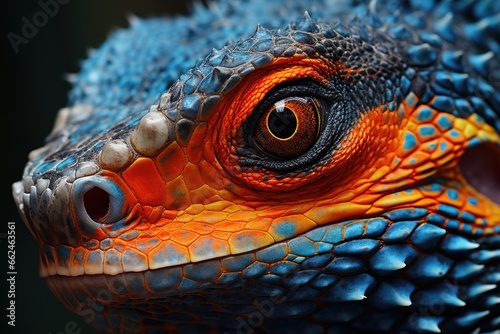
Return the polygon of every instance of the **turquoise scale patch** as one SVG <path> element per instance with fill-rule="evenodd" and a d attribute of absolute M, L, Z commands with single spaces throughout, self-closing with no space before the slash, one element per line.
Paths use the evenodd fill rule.
<path fill-rule="evenodd" d="M 418 144 L 418 141 L 416 137 L 413 133 L 409 132 L 405 133 L 403 148 L 406 151 L 414 149 Z"/>
<path fill-rule="evenodd" d="M 417 118 L 421 123 L 429 121 L 433 118 L 433 110 L 427 107 L 422 107 L 421 109 L 420 107 L 418 114 L 417 113 Z"/>
<path fill-rule="evenodd" d="M 419 135 L 422 137 L 431 137 L 435 135 L 436 135 L 436 129 L 431 125 L 425 125 L 419 127 Z"/>

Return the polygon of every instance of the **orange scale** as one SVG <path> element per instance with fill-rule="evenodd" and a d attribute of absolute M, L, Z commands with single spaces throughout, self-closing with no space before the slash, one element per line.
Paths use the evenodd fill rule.
<path fill-rule="evenodd" d="M 212 165 L 218 163 L 214 153 L 214 148 L 211 140 L 209 139 L 205 139 L 204 142 L 202 156 L 202 160 L 200 160 L 200 163 L 204 161 Z"/>
<path fill-rule="evenodd" d="M 229 213 L 221 212 L 208 211 L 204 211 L 197 215 L 196 216 L 196 220 L 202 222 L 206 222 L 212 224 L 217 223 L 223 221 L 225 221 Z"/>
<path fill-rule="evenodd" d="M 255 219 L 245 224 L 245 229 L 251 229 L 267 231 L 270 227 L 272 223 L 273 219 L 271 218 L 265 218 L 261 217 L 256 219 Z"/>
<path fill-rule="evenodd" d="M 464 136 L 463 132 L 457 129 L 451 129 L 445 133 L 444 136 L 447 139 L 451 142 L 457 144 L 463 144 L 466 140 L 465 136 Z"/>
<path fill-rule="evenodd" d="M 231 232 L 240 231 L 244 229 L 246 224 L 246 221 L 239 221 L 235 222 L 227 221 L 222 221 L 224 222 L 216 223 L 214 226 L 215 230 L 218 231 L 222 231 Z"/>
<path fill-rule="evenodd" d="M 149 215 L 147 215 L 147 218 L 150 223 L 155 223 L 162 217 L 163 213 L 163 206 L 157 206 L 153 208 L 152 209 Z"/>
<path fill-rule="evenodd" d="M 422 174 L 431 175 L 436 173 L 437 172 L 436 168 L 436 164 L 435 162 L 431 160 L 432 161 L 428 161 L 424 164 L 419 166 L 414 170 L 419 174 Z"/>
<path fill-rule="evenodd" d="M 382 195 L 377 193 L 375 194 L 364 194 L 352 200 L 353 203 L 362 204 L 369 204 L 373 203 L 379 199 L 380 199 Z"/>
<path fill-rule="evenodd" d="M 258 217 L 277 217 L 281 216 L 285 214 L 289 208 L 284 208 L 281 206 L 276 206 L 267 208 L 262 209 L 258 209 L 256 213 Z"/>
<path fill-rule="evenodd" d="M 152 269 L 160 268 L 188 263 L 190 262 L 189 253 L 187 247 L 176 243 L 172 241 L 166 242 L 152 250 L 148 255 L 148 260 L 149 268 Z"/>
<path fill-rule="evenodd" d="M 273 244 L 275 241 L 272 236 L 268 233 L 263 231 L 257 230 L 244 230 L 233 233 L 228 240 L 231 254 L 238 254 L 243 253 L 254 250 Z"/>
<path fill-rule="evenodd" d="M 478 132 L 478 128 L 472 124 L 471 123 L 467 123 L 463 131 L 463 133 L 466 139 L 468 140 L 476 136 Z"/>
<path fill-rule="evenodd" d="M 164 185 L 164 181 L 160 175 L 152 159 L 147 158 L 139 158 L 121 174 L 124 180 L 135 195 L 138 201 L 143 205 L 149 205 L 153 206 L 162 204 L 165 194 Z"/>
<path fill-rule="evenodd" d="M 443 166 L 451 161 L 456 160 L 456 154 L 454 153 L 450 153 L 452 154 L 448 154 L 437 160 L 437 165 Z"/>
<path fill-rule="evenodd" d="M 435 139 L 421 144 L 420 151 L 425 152 L 430 154 L 431 153 L 435 151 L 438 145 L 440 139 Z"/>
<path fill-rule="evenodd" d="M 216 238 L 224 240 L 228 240 L 229 238 L 232 234 L 232 232 L 223 231 L 219 231 L 215 230 L 211 235 Z"/>
<path fill-rule="evenodd" d="M 193 204 L 184 210 L 184 212 L 190 215 L 195 215 L 199 214 L 205 210 L 205 207 L 201 204 Z"/>
<path fill-rule="evenodd" d="M 147 230 L 142 231 L 139 238 L 135 240 L 139 240 L 139 241 L 145 238 L 151 238 L 156 236 L 161 230 L 161 228 L 155 227 L 150 226 Z"/>
<path fill-rule="evenodd" d="M 163 229 L 155 236 L 158 238 L 164 241 L 172 238 L 172 232 L 168 230 L 163 230 Z"/>
<path fill-rule="evenodd" d="M 458 191 L 457 190 L 458 197 L 457 199 L 453 199 L 449 197 L 447 192 L 446 191 L 438 197 L 438 201 L 441 203 L 449 205 L 458 208 L 462 208 L 465 204 L 466 199 L 465 196 L 461 196 L 460 192 Z"/>
<path fill-rule="evenodd" d="M 186 162 L 186 156 L 184 150 L 180 147 L 178 143 L 173 142 L 164 150 L 156 157 L 156 164 L 160 174 L 164 180 L 164 181 L 168 181 L 172 180 L 181 174 L 185 166 Z"/>
<path fill-rule="evenodd" d="M 178 215 L 178 211 L 176 210 L 168 210 L 164 208 L 163 213 L 162 211 L 162 216 L 164 219 L 171 220 L 175 219 Z"/>
<path fill-rule="evenodd" d="M 489 206 L 488 206 L 484 204 L 488 202 L 486 200 L 482 200 L 480 196 L 476 196 L 479 200 L 479 201 L 478 205 L 474 206 L 470 205 L 464 205 L 465 209 L 464 211 L 466 211 L 478 217 L 486 217 L 490 216 L 494 217 L 494 213 L 493 215 L 490 210 L 491 210 Z M 493 226 L 495 225 L 492 220 L 488 219 L 488 223 Z M 500 217 L 500 212 L 498 212 L 497 217 Z"/>
<path fill-rule="evenodd" d="M 148 239 L 150 240 L 143 240 L 136 243 L 136 247 L 141 251 L 147 254 L 148 253 L 159 245 L 159 242 L 153 242 L 156 240 L 152 239 Z"/>
<path fill-rule="evenodd" d="M 178 223 L 182 224 L 192 222 L 194 221 L 196 216 L 194 215 L 187 214 L 184 212 L 179 212 L 179 214 L 176 218 L 174 223 Z M 172 225 L 174 224 L 170 224 L 168 225 Z"/>
<path fill-rule="evenodd" d="M 174 231 L 180 229 L 182 229 L 184 225 L 187 222 L 182 222 L 178 219 L 175 220 L 161 227 L 162 231 Z M 192 221 L 192 215 L 190 220 L 188 222 Z"/>
<path fill-rule="evenodd" d="M 400 192 L 386 196 L 377 201 L 373 203 L 373 207 L 377 208 L 381 208 L 385 210 L 392 208 L 396 208 L 401 205 L 410 204 L 414 203 L 423 198 L 423 194 L 420 192 L 414 190 L 409 193 L 404 192 Z"/>
<path fill-rule="evenodd" d="M 429 161 L 430 157 L 429 153 L 428 153 L 424 151 L 418 151 L 404 159 L 401 165 L 402 168 L 414 168 L 419 166 Z"/>
<path fill-rule="evenodd" d="M 182 210 L 188 207 L 192 202 L 190 196 L 190 192 L 185 183 L 183 176 L 179 176 L 173 180 L 166 183 L 164 193 L 165 191 L 165 207 L 171 209 Z"/>
<path fill-rule="evenodd" d="M 302 215 L 309 210 L 315 205 L 315 203 L 308 200 L 306 200 L 304 204 L 296 204 L 292 206 L 285 211 L 285 215 Z M 273 217 L 278 217 L 278 215 L 277 215 Z M 331 203 L 331 200 L 328 202 Z"/>
<path fill-rule="evenodd" d="M 435 150 L 430 156 L 431 160 L 437 160 L 452 151 L 454 145 L 450 142 L 447 140 L 443 138 L 441 138 L 438 142 Z"/>
<path fill-rule="evenodd" d="M 198 163 L 200 176 L 204 183 L 212 188 L 220 190 L 224 188 L 224 183 L 222 178 L 217 169 L 210 163 L 204 160 L 203 160 Z"/>
<path fill-rule="evenodd" d="M 201 222 L 190 222 L 192 223 L 188 223 L 184 224 L 183 228 L 187 230 L 189 230 L 202 235 L 209 234 L 214 231 L 214 226 L 210 224 Z"/>
<path fill-rule="evenodd" d="M 230 207 L 234 207 L 239 208 L 239 207 L 234 205 L 230 202 L 219 200 L 204 205 L 204 208 L 209 211 L 222 212 L 222 211 L 227 212 L 231 212 L 231 211 Z"/>
<path fill-rule="evenodd" d="M 249 221 L 254 219 L 257 218 L 257 215 L 255 211 L 251 211 L 243 210 L 245 211 L 240 211 L 227 215 L 226 220 L 231 221 Z"/>
<path fill-rule="evenodd" d="M 171 239 L 179 244 L 187 246 L 191 244 L 193 242 L 198 238 L 201 236 L 197 233 L 191 231 L 185 230 L 178 230 L 171 233 Z"/>
<path fill-rule="evenodd" d="M 430 208 L 436 205 L 436 199 L 432 198 L 425 198 L 425 194 L 424 197 L 424 198 L 415 202 L 414 205 L 416 207 Z"/>
<path fill-rule="evenodd" d="M 218 192 L 217 190 L 207 185 L 202 185 L 201 187 L 193 191 L 190 191 L 190 194 L 192 203 L 197 203 L 203 205 L 211 203 L 215 201 L 219 203 L 220 199 L 218 199 Z"/>
<path fill-rule="evenodd" d="M 192 190 L 200 187 L 205 184 L 203 180 L 202 179 L 198 166 L 190 162 L 188 162 L 185 167 L 183 173 L 184 179 L 187 187 Z"/>
<path fill-rule="evenodd" d="M 195 164 L 199 163 L 203 154 L 204 144 L 206 140 L 207 124 L 208 123 L 204 122 L 197 125 L 193 131 L 187 147 L 186 152 L 187 160 Z"/>
<path fill-rule="evenodd" d="M 191 262 L 197 262 L 209 259 L 225 256 L 231 254 L 230 247 L 228 241 L 216 238 L 211 235 L 201 237 L 188 247 L 188 249 L 190 256 Z"/>
<path fill-rule="evenodd" d="M 388 175 L 391 171 L 390 167 L 385 164 L 385 165 L 378 166 L 378 163 L 375 167 L 375 170 L 370 171 L 371 176 L 370 177 L 368 181 L 369 182 L 373 182 L 378 181 Z"/>

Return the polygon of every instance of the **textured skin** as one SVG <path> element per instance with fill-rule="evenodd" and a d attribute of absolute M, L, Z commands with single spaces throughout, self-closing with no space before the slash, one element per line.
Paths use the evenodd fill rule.
<path fill-rule="evenodd" d="M 70 107 L 62 110 L 45 146 L 31 153 L 22 181 L 13 186 L 14 197 L 27 226 L 40 246 L 40 272 L 64 305 L 88 319 L 92 305 L 94 325 L 103 332 L 263 332 L 352 333 L 371 332 L 418 333 L 497 333 L 500 327 L 500 136 L 500 74 L 500 8 L 497 1 L 427 2 L 312 1 L 284 6 L 274 2 L 210 3 L 209 9 L 198 7 L 189 18 L 133 20 L 130 28 L 116 33 L 85 62 L 71 93 Z M 309 103 L 318 116 L 301 116 L 298 123 L 305 131 L 296 142 L 276 144 L 270 136 L 255 139 L 265 128 L 261 119 L 278 102 L 297 97 Z"/>

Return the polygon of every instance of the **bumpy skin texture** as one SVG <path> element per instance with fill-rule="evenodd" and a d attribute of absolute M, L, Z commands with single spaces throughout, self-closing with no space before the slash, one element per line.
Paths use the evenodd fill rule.
<path fill-rule="evenodd" d="M 133 20 L 130 28 L 116 33 L 85 62 L 72 91 L 70 107 L 63 109 L 45 146 L 31 154 L 22 181 L 12 187 L 24 221 L 40 246 L 40 273 L 63 303 L 86 318 L 94 309 L 93 324 L 103 332 L 259 332 L 356 333 L 369 332 L 420 333 L 493 333 L 500 328 L 500 181 L 500 94 L 499 89 L 500 21 L 498 1 L 433 2 L 429 1 L 402 2 L 394 1 L 350 2 L 310 1 L 282 4 L 266 1 L 209 3 L 209 8 L 198 7 L 189 18 Z M 276 126 L 271 111 L 285 106 L 295 114 Z M 297 133 L 280 133 L 291 126 Z"/>

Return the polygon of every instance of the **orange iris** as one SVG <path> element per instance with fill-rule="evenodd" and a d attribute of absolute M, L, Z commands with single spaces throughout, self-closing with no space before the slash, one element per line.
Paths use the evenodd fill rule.
<path fill-rule="evenodd" d="M 291 97 L 276 102 L 272 107 L 267 110 L 259 120 L 255 132 L 255 143 L 265 153 L 276 158 L 287 159 L 296 157 L 307 151 L 314 143 L 318 135 L 320 122 L 319 107 L 318 102 L 311 98 Z"/>

